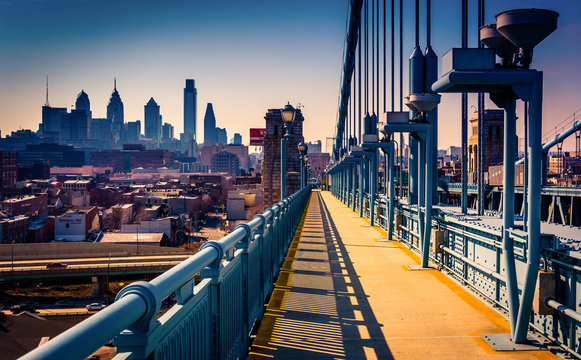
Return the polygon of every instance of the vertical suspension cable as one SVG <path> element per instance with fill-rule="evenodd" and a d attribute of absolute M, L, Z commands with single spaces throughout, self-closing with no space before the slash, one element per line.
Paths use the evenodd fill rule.
<path fill-rule="evenodd" d="M 399 66 L 400 70 L 399 79 L 399 83 L 400 87 L 399 92 L 399 105 L 400 111 L 403 111 L 403 0 L 400 0 L 399 23 L 400 26 L 399 31 L 399 47 L 400 53 Z"/>
<path fill-rule="evenodd" d="M 467 175 L 468 153 L 467 149 L 468 135 L 468 119 L 467 112 L 468 102 L 467 93 L 463 92 L 461 96 L 461 150 L 462 154 L 461 177 L 462 186 L 461 199 L 461 210 L 463 214 L 467 214 Z M 462 44 L 462 48 L 467 48 L 468 44 L 467 28 L 468 26 L 468 0 L 461 0 L 461 22 Z"/>
<path fill-rule="evenodd" d="M 419 0 L 415 0 L 415 46 L 418 47 L 419 47 Z"/>
<path fill-rule="evenodd" d="M 483 153 L 482 148 L 483 150 L 484 108 L 484 93 L 480 92 L 478 94 L 478 135 L 477 148 L 478 188 L 478 210 L 477 208 L 478 215 L 483 215 L 484 205 L 484 184 Z M 477 35 L 478 43 L 478 48 L 483 48 L 480 39 L 480 27 L 484 25 L 484 0 L 478 0 L 478 37 Z"/>
<path fill-rule="evenodd" d="M 362 35 L 360 30 L 359 34 L 358 49 L 358 142 L 360 141 L 361 137 L 361 126 L 362 104 L 362 94 L 361 87 L 362 83 L 361 79 L 362 71 L 361 59 L 362 59 L 361 53 L 362 49 Z"/>
<path fill-rule="evenodd" d="M 372 0 L 371 13 L 371 49 L 372 47 L 371 58 L 372 67 L 371 76 L 371 103 L 372 101 L 371 111 L 374 112 L 375 110 L 375 6 L 376 0 Z"/>
<path fill-rule="evenodd" d="M 387 112 L 386 99 L 387 99 L 386 94 L 386 84 L 387 80 L 386 67 L 386 49 L 387 51 L 386 42 L 386 22 L 387 18 L 386 5 L 386 0 L 383 0 L 383 112 Z"/>
<path fill-rule="evenodd" d="M 426 33 L 426 38 L 427 36 L 426 43 L 428 48 L 431 47 L 431 0 L 427 0 L 426 7 L 427 8 L 426 15 L 426 28 L 427 26 Z M 428 91 L 428 89 L 425 90 Z"/>
<path fill-rule="evenodd" d="M 380 72 L 379 68 L 380 62 L 380 49 L 379 45 L 380 31 L 379 14 L 380 0 L 375 0 L 377 1 L 376 6 L 376 71 L 377 69 L 376 76 L 377 91 L 376 96 L 376 107 L 377 111 L 376 112 L 377 116 L 379 116 L 380 102 L 379 103 L 380 91 Z"/>
<path fill-rule="evenodd" d="M 367 114 L 369 105 L 368 96 L 368 42 L 368 0 L 365 0 L 365 38 L 364 61 L 365 61 L 364 68 L 365 78 L 364 83 L 365 87 L 365 91 L 364 95 L 365 99 L 365 103 L 364 108 Z"/>
<path fill-rule="evenodd" d="M 399 107 L 400 111 L 403 111 L 403 0 L 400 0 L 399 19 L 399 68 L 400 72 L 399 77 Z M 403 176 L 402 178 L 403 170 L 403 133 L 400 133 L 400 197 L 403 197 Z"/>
<path fill-rule="evenodd" d="M 395 42 L 394 36 L 395 28 L 395 0 L 391 0 L 391 111 L 394 111 L 394 105 L 395 97 L 394 93 L 395 89 Z"/>

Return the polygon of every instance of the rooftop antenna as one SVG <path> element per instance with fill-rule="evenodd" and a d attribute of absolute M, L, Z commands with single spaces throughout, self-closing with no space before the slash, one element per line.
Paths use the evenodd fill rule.
<path fill-rule="evenodd" d="M 114 77 L 114 91 L 118 90 L 116 88 L 116 77 Z"/>
<path fill-rule="evenodd" d="M 46 75 L 46 99 L 45 106 L 49 107 L 49 90 L 48 75 Z"/>

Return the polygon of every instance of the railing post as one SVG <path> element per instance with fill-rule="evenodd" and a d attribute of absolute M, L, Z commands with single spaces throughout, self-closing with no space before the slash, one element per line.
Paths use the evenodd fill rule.
<path fill-rule="evenodd" d="M 276 263 L 274 254 L 275 249 L 274 232 L 273 226 L 275 218 L 275 211 L 271 208 L 265 210 L 265 214 L 270 214 L 267 218 L 266 222 L 263 236 L 264 242 L 268 244 L 268 248 L 269 250 L 267 255 L 269 258 L 269 267 L 267 270 L 268 278 L 265 279 L 265 286 L 269 287 L 264 291 L 269 293 L 272 288 L 275 275 L 275 267 Z"/>
<path fill-rule="evenodd" d="M 253 217 L 253 219 L 257 219 L 257 218 L 261 220 L 261 225 L 256 228 L 254 232 L 254 240 L 258 244 L 259 254 L 259 281 L 258 279 L 259 287 L 259 298 L 262 304 L 264 304 L 265 298 L 265 291 L 266 267 L 264 263 L 265 259 L 268 255 L 266 251 L 266 246 L 267 246 L 264 235 L 265 230 L 266 226 L 266 219 L 264 215 L 258 214 Z M 260 318 L 256 320 L 261 321 L 261 320 L 263 314 L 262 310 L 259 314 Z"/>
<path fill-rule="evenodd" d="M 246 359 L 249 340 L 250 326 L 249 322 L 250 314 L 250 310 L 248 294 L 249 290 L 248 249 L 249 244 L 252 238 L 252 231 L 250 227 L 246 222 L 235 226 L 234 230 L 242 227 L 246 232 L 246 234 L 242 240 L 238 243 L 236 247 L 242 250 L 241 265 L 242 263 L 242 275 L 243 283 L 242 287 L 243 297 L 242 301 L 243 317 L 242 325 L 243 339 L 242 337 L 243 344 L 240 356 L 241 359 Z"/>
<path fill-rule="evenodd" d="M 219 255 L 214 263 L 204 269 L 200 273 L 201 277 L 209 279 L 211 283 L 210 288 L 210 297 L 212 325 L 212 358 L 217 360 L 221 358 L 220 319 L 220 279 L 219 275 L 222 268 L 223 268 L 222 261 L 225 251 L 221 244 L 217 241 L 208 241 L 201 246 L 200 251 L 207 247 L 212 247 L 218 251 Z"/>
<path fill-rule="evenodd" d="M 147 305 L 147 309 L 146 313 L 139 322 L 135 324 L 125 332 L 123 332 L 115 338 L 115 345 L 122 353 L 126 348 L 132 352 L 135 359 L 143 359 L 147 358 L 146 349 L 148 345 L 148 334 L 150 330 L 154 328 L 156 321 L 156 316 L 161 306 L 162 299 L 158 298 L 154 286 L 147 282 L 143 281 L 138 281 L 122 289 L 118 294 L 115 301 L 117 301 L 128 295 L 136 294 L 143 298 Z"/>

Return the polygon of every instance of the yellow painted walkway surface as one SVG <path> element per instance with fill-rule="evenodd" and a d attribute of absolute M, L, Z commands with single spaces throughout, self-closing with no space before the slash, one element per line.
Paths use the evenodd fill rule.
<path fill-rule="evenodd" d="M 437 270 L 409 271 L 405 265 L 419 263 L 419 257 L 398 242 L 378 242 L 386 234 L 378 228 L 371 227 L 354 212 L 327 192 L 313 191 L 306 214 L 291 246 L 249 357 L 251 359 L 406 359 L 535 359 L 554 358 L 549 351 L 521 352 L 495 352 L 479 336 L 483 334 L 509 333 L 509 326 L 506 320 Z"/>

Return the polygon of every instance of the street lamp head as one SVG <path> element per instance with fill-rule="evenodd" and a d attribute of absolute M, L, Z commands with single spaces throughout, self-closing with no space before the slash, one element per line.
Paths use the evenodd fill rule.
<path fill-rule="evenodd" d="M 298 144 L 298 148 L 299 152 L 304 153 L 307 151 L 307 145 L 303 142 L 302 142 Z"/>
<path fill-rule="evenodd" d="M 292 123 L 294 120 L 295 115 L 296 111 L 294 107 L 288 103 L 287 104 L 282 110 L 281 108 L 281 113 L 283 121 L 288 124 Z"/>

